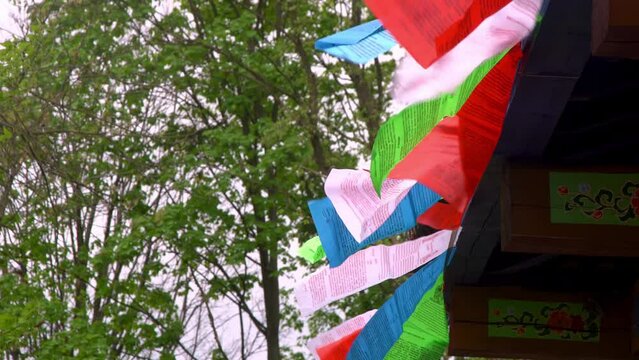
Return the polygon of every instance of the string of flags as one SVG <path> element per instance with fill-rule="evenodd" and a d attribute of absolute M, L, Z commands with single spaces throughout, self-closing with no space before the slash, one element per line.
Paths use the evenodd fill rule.
<path fill-rule="evenodd" d="M 330 303 L 385 281 L 412 273 L 381 308 L 357 316 L 310 340 L 307 345 L 314 357 L 321 360 L 440 359 L 448 346 L 448 325 L 443 297 L 443 271 L 453 255 L 462 217 L 489 162 L 500 135 L 522 53 L 521 43 L 535 29 L 544 0 L 365 0 L 367 5 L 377 19 L 317 40 L 315 48 L 338 58 L 357 64 L 365 64 L 397 45 L 404 47 L 408 53 L 396 67 L 390 90 L 394 103 L 401 108 L 381 126 L 373 146 L 370 170 L 333 169 L 325 182 L 325 198 L 309 201 L 309 208 L 318 234 L 300 247 L 300 255 L 311 263 L 327 261 L 326 265 L 300 281 L 295 290 L 295 297 L 302 316 L 306 317 Z M 418 222 L 439 230 L 431 235 L 393 245 L 373 245 L 379 241 L 411 230 Z"/>

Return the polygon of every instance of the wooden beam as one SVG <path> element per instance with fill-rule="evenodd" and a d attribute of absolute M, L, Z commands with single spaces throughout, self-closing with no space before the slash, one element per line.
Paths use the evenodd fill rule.
<path fill-rule="evenodd" d="M 639 59 L 639 2 L 635 0 L 594 0 L 593 5 L 592 26 L 593 30 L 592 39 L 592 52 L 594 56 L 626 58 Z"/>
<path fill-rule="evenodd" d="M 557 122 L 581 72 L 590 55 L 591 0 L 548 0 L 540 27 L 525 47 L 525 56 L 521 64 L 499 144 L 496 151 L 497 157 L 540 157 L 551 136 Z M 463 220 L 461 233 L 458 242 L 458 252 L 447 272 L 447 278 L 454 283 L 472 284 L 478 281 L 494 247 L 499 243 L 499 222 L 500 218 L 499 199 L 499 189 L 501 168 L 498 160 L 494 159 L 478 187 Z"/>
<path fill-rule="evenodd" d="M 536 36 L 532 40 L 521 66 L 499 143 L 496 152 L 508 157 L 529 158 L 539 157 L 543 152 L 548 142 L 578 79 L 591 55 L 591 23 L 592 5 L 591 0 L 562 0 L 560 1 L 550 1 Z"/>

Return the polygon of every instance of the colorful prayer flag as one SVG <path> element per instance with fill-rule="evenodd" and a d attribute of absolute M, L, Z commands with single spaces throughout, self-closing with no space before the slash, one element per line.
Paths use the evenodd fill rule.
<path fill-rule="evenodd" d="M 307 346 L 316 359 L 327 360 L 344 360 L 354 340 L 366 324 L 373 316 L 377 310 L 371 310 L 346 321 L 339 325 L 325 332 L 319 334 L 308 342 Z"/>
<path fill-rule="evenodd" d="M 331 201 L 340 218 L 355 240 L 361 242 L 376 231 L 391 215 L 416 182 L 415 180 L 391 180 L 385 181 L 381 190 L 381 197 L 376 194 L 369 172 L 365 170 L 333 169 L 327 177 L 324 188 L 327 196 Z"/>
<path fill-rule="evenodd" d="M 412 228 L 416 225 L 417 218 L 440 199 L 439 195 L 421 184 L 415 184 L 388 219 L 371 235 L 359 244 L 352 236 L 338 215 L 330 200 L 326 198 L 309 201 L 309 208 L 318 234 L 330 266 L 335 267 L 340 265 L 350 256 L 359 250 L 380 240 L 399 234 Z"/>
<path fill-rule="evenodd" d="M 323 249 L 320 241 L 319 236 L 315 236 L 304 243 L 299 249 L 299 256 L 303 258 L 312 264 L 317 262 L 321 260 L 326 257 L 326 255 Z"/>
<path fill-rule="evenodd" d="M 422 67 L 426 68 L 456 45 L 475 29 L 483 20 L 508 4 L 510 0 L 364 0 L 370 9 L 395 38 L 399 44 L 406 48 Z"/>
<path fill-rule="evenodd" d="M 413 313 L 426 292 L 434 286 L 439 276 L 444 270 L 448 253 L 446 252 L 424 266 L 413 275 L 397 289 L 392 297 L 382 305 L 362 330 L 360 334 L 353 343 L 347 359 L 355 360 L 383 359 L 403 333 L 403 324 Z"/>
<path fill-rule="evenodd" d="M 449 342 L 448 325 L 444 300 L 443 287 L 444 287 L 443 276 L 441 273 L 434 286 L 428 290 L 417 306 L 415 310 L 403 324 L 403 331 L 399 338 L 391 348 L 384 358 L 386 360 L 401 360 L 410 359 L 433 360 L 440 360 L 445 352 Z"/>
<path fill-rule="evenodd" d="M 390 171 L 389 178 L 404 179 L 413 179 L 436 191 L 446 202 L 436 204 L 419 217 L 418 222 L 437 228 L 457 228 L 461 222 L 462 216 L 489 162 L 500 135 L 509 102 L 518 64 L 522 54 L 518 44 L 510 51 L 480 83 L 456 116 L 446 118 L 441 122 L 401 161 Z"/>
<path fill-rule="evenodd" d="M 392 48 L 396 43 L 394 39 L 389 32 L 385 30 L 379 20 L 374 20 L 334 34 L 323 38 L 316 41 L 315 48 L 323 51 L 338 58 L 343 59 L 358 64 L 364 64 Z"/>
<path fill-rule="evenodd" d="M 325 305 L 373 286 L 386 280 L 398 278 L 430 261 L 455 244 L 451 240 L 452 232 L 444 230 L 431 235 L 389 246 L 384 245 L 372 246 L 357 252 L 338 267 L 331 268 L 327 266 L 322 267 L 309 276 L 303 278 L 295 288 L 295 297 L 302 316 L 308 316 Z"/>

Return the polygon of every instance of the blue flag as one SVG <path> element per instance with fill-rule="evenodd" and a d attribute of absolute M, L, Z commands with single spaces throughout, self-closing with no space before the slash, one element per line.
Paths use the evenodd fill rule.
<path fill-rule="evenodd" d="M 411 189 L 388 219 L 372 234 L 360 243 L 355 240 L 342 221 L 330 200 L 325 198 L 309 201 L 309 208 L 316 228 L 330 267 L 336 267 L 343 263 L 348 257 L 363 248 L 378 241 L 404 232 L 416 226 L 416 219 L 439 200 L 440 196 L 428 188 L 418 183 Z"/>
<path fill-rule="evenodd" d="M 343 59 L 358 64 L 363 64 L 377 57 L 381 54 L 389 50 L 397 43 L 387 30 L 385 30 L 379 20 L 374 20 L 323 38 L 316 41 L 315 48 L 323 51 L 338 58 Z"/>
<path fill-rule="evenodd" d="M 409 318 L 426 292 L 434 286 L 439 276 L 444 270 L 448 256 L 455 250 L 452 248 L 425 265 L 398 288 L 390 299 L 386 301 L 365 326 L 353 343 L 347 357 L 348 360 L 360 360 L 383 359 L 402 334 L 404 322 Z"/>

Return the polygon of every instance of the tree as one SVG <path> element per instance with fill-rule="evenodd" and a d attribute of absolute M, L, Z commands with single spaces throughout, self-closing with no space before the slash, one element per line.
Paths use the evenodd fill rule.
<path fill-rule="evenodd" d="M 245 359 L 265 349 L 269 360 L 292 356 L 293 350 L 281 343 L 283 331 L 302 328 L 280 279 L 301 265 L 288 251 L 293 243 L 307 239 L 314 232 L 305 201 L 322 196 L 323 178 L 332 167 L 354 167 L 358 157 L 367 156 L 389 100 L 385 91 L 392 64 L 376 62 L 366 68 L 335 61 L 312 50 L 313 40 L 366 19 L 361 1 L 241 1 L 185 0 L 167 11 L 155 2 L 126 0 L 108 2 L 49 0 L 23 3 L 29 10 L 27 33 L 2 45 L 0 73 L 0 169 L 0 347 L 6 358 L 184 358 Z M 362 307 L 379 305 L 389 292 L 377 289 L 339 306 L 354 313 Z M 337 319 L 318 315 L 314 332 Z M 231 323 L 237 334 L 227 335 Z"/>

